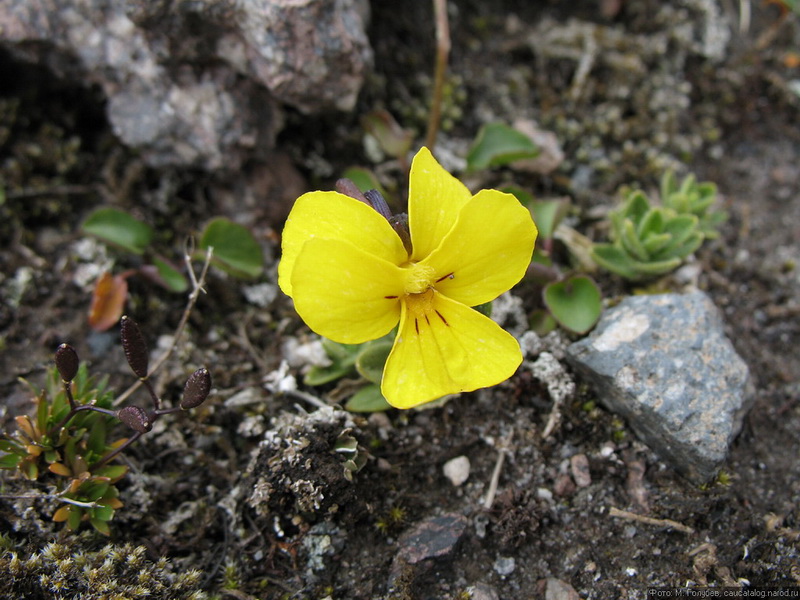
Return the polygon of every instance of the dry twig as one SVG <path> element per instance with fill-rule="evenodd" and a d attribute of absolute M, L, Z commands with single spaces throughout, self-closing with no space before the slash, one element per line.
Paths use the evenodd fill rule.
<path fill-rule="evenodd" d="M 669 519 L 657 519 L 640 515 L 627 511 L 622 510 L 612 506 L 609 509 L 609 515 L 613 517 L 621 518 L 659 527 L 665 527 L 677 530 L 687 534 L 694 534 L 695 530 L 690 527 Z"/>
<path fill-rule="evenodd" d="M 506 455 L 508 452 L 514 433 L 513 428 L 509 433 L 500 443 L 498 449 L 499 454 L 491 477 L 490 484 L 483 506 L 484 510 L 490 510 L 496 496 L 500 476 Z"/>

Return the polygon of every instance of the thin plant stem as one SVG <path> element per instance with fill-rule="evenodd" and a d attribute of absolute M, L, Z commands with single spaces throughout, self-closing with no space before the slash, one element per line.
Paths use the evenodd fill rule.
<path fill-rule="evenodd" d="M 443 96 L 444 84 L 451 44 L 447 11 L 447 0 L 433 0 L 436 32 L 436 57 L 434 77 L 434 86 L 427 128 L 425 144 L 433 152 L 437 137 L 441 119 L 441 108 Z"/>
<path fill-rule="evenodd" d="M 66 493 L 66 490 L 59 494 L 12 494 L 0 495 L 0 499 L 53 499 L 70 504 L 86 508 L 96 508 L 101 506 L 95 502 L 85 502 L 65 497 L 61 494 Z"/>
<path fill-rule="evenodd" d="M 137 431 L 121 445 L 117 448 L 108 453 L 96 462 L 89 466 L 89 470 L 93 471 L 107 463 L 140 438 L 143 434 Z"/>
<path fill-rule="evenodd" d="M 62 381 L 64 388 L 65 394 L 69 402 L 71 409 L 75 409 L 76 405 L 71 389 L 71 381 Z"/>
<path fill-rule="evenodd" d="M 187 248 L 184 255 L 184 261 L 187 267 L 192 286 L 187 303 L 180 321 L 173 335 L 173 341 L 169 348 L 158 358 L 148 374 L 148 378 L 158 371 L 163 364 L 167 361 L 178 345 L 179 339 L 184 329 L 201 291 L 205 293 L 203 287 L 213 254 L 213 247 L 208 247 L 199 278 L 195 274 L 191 262 L 191 255 Z M 142 380 L 138 380 L 113 401 L 115 406 L 120 405 L 142 385 Z"/>
<path fill-rule="evenodd" d="M 47 434 L 52 440 L 56 433 L 66 425 L 78 412 L 90 410 L 116 417 L 116 413 L 111 410 L 102 408 L 92 404 L 85 404 L 81 405 L 74 405 L 66 416 L 55 426 L 50 429 Z"/>

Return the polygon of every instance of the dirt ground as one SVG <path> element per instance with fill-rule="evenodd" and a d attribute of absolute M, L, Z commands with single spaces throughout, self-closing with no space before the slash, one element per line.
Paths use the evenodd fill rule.
<path fill-rule="evenodd" d="M 204 574 L 199 588 L 216 598 L 446 599 L 491 598 L 482 583 L 503 599 L 555 598 L 553 578 L 570 585 L 583 599 L 642 598 L 653 585 L 800 586 L 800 384 L 800 239 L 799 18 L 775 5 L 752 2 L 752 21 L 740 32 L 738 2 L 484 2 L 468 0 L 449 3 L 453 48 L 440 144 L 442 156 L 462 155 L 482 122 L 527 118 L 556 133 L 568 159 L 550 176 L 501 170 L 472 177 L 470 187 L 500 186 L 512 181 L 541 197 L 572 197 L 576 229 L 597 237 L 597 208 L 612 205 L 619 186 L 635 184 L 654 190 L 663 168 L 675 166 L 718 184 L 728 217 L 720 238 L 697 253 L 698 283 L 723 311 L 731 341 L 750 367 L 758 395 L 719 481 L 700 488 L 681 478 L 636 439 L 618 418 L 597 406 L 585 385 L 565 408 L 561 425 L 547 440 L 541 436 L 552 405 L 545 388 L 524 372 L 490 391 L 465 395 L 438 408 L 373 416 L 334 414 L 305 425 L 296 416 L 315 408 L 297 397 L 267 392 L 262 379 L 279 367 L 287 338 L 313 339 L 281 294 L 263 308 L 247 300 L 243 283 L 214 270 L 190 320 L 184 344 L 155 381 L 164 399 L 176 398 L 186 374 L 205 364 L 215 380 L 211 399 L 199 410 L 167 419 L 124 454 L 132 473 L 119 484 L 122 502 L 108 538 L 87 528 L 76 535 L 49 521 L 54 501 L 16 498 L 30 489 L 10 472 L 0 472 L 0 529 L 11 548 L 26 557 L 55 539 L 82 553 L 127 543 L 146 546 L 148 560 L 167 557 L 175 572 L 198 569 Z M 1 78 L 9 83 L 0 94 L 0 157 L 7 198 L 0 206 L 2 301 L 0 308 L 0 393 L 4 426 L 31 409 L 30 393 L 19 377 L 40 386 L 57 344 L 69 341 L 97 375 L 110 374 L 111 386 L 122 391 L 132 380 L 115 332 L 93 333 L 86 322 L 91 286 L 76 284 L 76 275 L 103 256 L 101 247 L 79 254 L 80 222 L 93 207 L 108 203 L 124 208 L 157 227 L 157 243 L 178 256 L 183 240 L 215 215 L 228 215 L 248 225 L 263 244 L 269 265 L 260 281 L 274 283 L 281 221 L 292 199 L 307 189 L 327 189 L 344 167 L 368 163 L 359 116 L 380 106 L 423 137 L 434 38 L 428 3 L 413 3 L 405 10 L 374 1 L 370 36 L 375 52 L 375 67 L 352 114 L 312 117 L 290 113 L 276 151 L 297 166 L 297 177 L 275 176 L 256 164 L 243 175 L 148 169 L 115 141 L 105 120 L 99 92 L 54 79 L 44 70 L 0 55 Z M 429 517 L 447 513 L 465 515 L 468 526 L 450 554 L 408 566 L 395 561 L 405 533 Z M 127 312 L 138 320 L 152 347 L 177 326 L 186 298 L 133 279 Z M 366 465 L 348 482 L 333 447 L 345 428 L 359 443 Z M 442 474 L 443 463 L 460 455 L 471 461 L 469 480 L 457 488 Z M 270 206 L 240 199 L 242 179 L 273 189 Z M 508 442 L 496 499 L 488 511 L 482 505 L 501 449 Z M 692 531 L 610 516 L 611 507 L 681 524 Z M 309 480 L 319 493 L 317 506 L 298 508 L 297 480 Z M 577 487 L 568 465 L 576 454 L 588 458 L 590 483 Z M 375 168 L 388 185 L 403 188 L 400 166 L 386 160 Z M 599 277 L 607 299 L 633 290 L 613 277 Z M 733 22 L 728 43 L 715 49 L 714 23 Z M 517 291 L 530 311 L 538 301 L 524 284 Z M 324 399 L 333 387 L 305 388 L 300 389 Z M 31 583 L 28 598 L 69 597 L 44 594 Z M 586 31 L 603 52 L 586 51 Z M 252 493 L 259 485 L 270 488 L 260 500 Z M 591 68 L 578 78 L 582 56 Z M 554 30 L 559 34 L 542 47 L 542 38 Z M 132 264 L 120 254 L 117 269 Z"/>

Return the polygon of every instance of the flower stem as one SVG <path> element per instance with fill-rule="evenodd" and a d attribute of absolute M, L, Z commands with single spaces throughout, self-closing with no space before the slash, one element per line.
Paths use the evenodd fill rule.
<path fill-rule="evenodd" d="M 437 137 L 441 118 L 441 108 L 447 63 L 451 45 L 447 12 L 447 0 L 433 0 L 436 29 L 436 56 L 433 94 L 426 135 L 425 145 L 433 152 Z"/>

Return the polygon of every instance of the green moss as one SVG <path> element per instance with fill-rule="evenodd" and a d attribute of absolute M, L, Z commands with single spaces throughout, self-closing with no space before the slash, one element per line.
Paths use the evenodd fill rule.
<path fill-rule="evenodd" d="M 202 573 L 196 570 L 176 572 L 165 558 L 154 562 L 146 558 L 146 547 L 129 544 L 119 545 L 110 544 L 94 552 L 77 551 L 60 543 L 50 543 L 40 550 L 32 553 L 16 552 L 4 547 L 0 552 L 0 570 L 7 575 L 0 579 L 0 597 L 11 598 L 34 598 L 79 597 L 83 600 L 99 600 L 111 597 L 135 600 L 141 598 L 168 597 L 174 600 L 204 600 L 208 597 L 200 588 L 202 581 Z"/>

